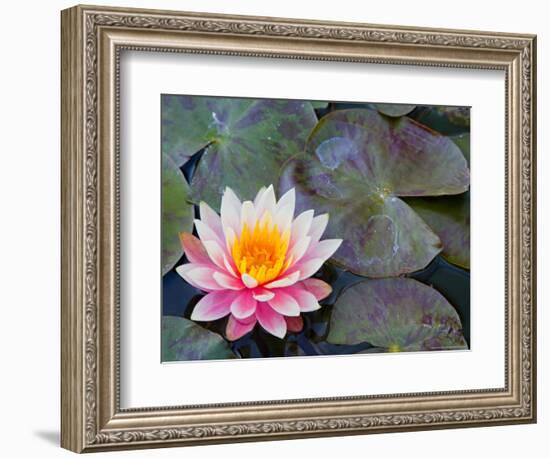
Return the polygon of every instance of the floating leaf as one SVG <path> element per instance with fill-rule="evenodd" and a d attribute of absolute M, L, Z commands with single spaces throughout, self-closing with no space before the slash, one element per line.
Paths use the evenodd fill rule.
<path fill-rule="evenodd" d="M 306 152 L 291 159 L 284 168 L 279 183 L 281 193 L 295 186 L 298 211 L 314 208 L 317 213 L 328 212 L 330 217 L 326 238 L 343 238 L 343 243 L 331 260 L 357 274 L 372 277 L 395 276 L 424 268 L 441 250 L 440 240 L 427 225 L 399 196 L 429 196 L 463 193 L 469 186 L 469 173 L 466 162 L 458 147 L 450 140 L 406 117 L 391 119 L 380 115 L 374 110 L 354 109 L 333 112 L 322 119 L 312 133 L 306 146 Z"/>
<path fill-rule="evenodd" d="M 194 212 L 192 204 L 188 203 L 189 195 L 189 186 L 186 181 L 184 176 L 168 155 L 162 154 L 162 271 L 163 275 L 170 270 L 181 257 L 183 252 L 179 238 L 179 232 L 191 232 L 193 225 L 193 220 Z"/>
<path fill-rule="evenodd" d="M 465 268 L 470 268 L 470 195 L 469 191 L 460 195 L 452 196 L 417 198 L 410 198 L 405 200 L 422 218 L 441 239 L 443 246 L 443 255 L 448 261 Z M 468 162 L 470 155 L 470 134 L 464 134 L 453 138 L 454 142 L 459 146 Z"/>
<path fill-rule="evenodd" d="M 470 107 L 460 106 L 455 107 L 447 106 L 419 106 L 408 116 L 415 120 L 435 130 L 444 135 L 455 135 L 470 132 Z"/>
<path fill-rule="evenodd" d="M 415 109 L 416 105 L 400 104 L 373 104 L 372 106 L 381 113 L 387 116 L 392 117 L 400 117 L 405 115 L 409 113 Z"/>
<path fill-rule="evenodd" d="M 164 316 L 162 319 L 162 354 L 161 358 L 162 362 L 177 361 L 227 359 L 236 357 L 223 337 L 218 334 L 209 331 L 187 319 L 173 316 Z"/>
<path fill-rule="evenodd" d="M 288 158 L 303 150 L 307 138 L 318 119 L 310 102 L 288 100 L 248 99 L 174 95 L 162 95 L 162 151 L 170 155 L 180 167 L 199 150 L 204 150 L 191 181 L 192 199 L 195 204 L 204 199 L 213 209 L 219 210 L 221 195 L 226 186 L 230 186 L 242 199 L 252 199 L 261 187 L 271 184 L 277 176 L 281 166 Z"/>
<path fill-rule="evenodd" d="M 323 101 L 310 101 L 311 104 L 314 109 L 323 109 L 328 107 L 329 102 Z"/>
<path fill-rule="evenodd" d="M 462 326 L 457 312 L 441 294 L 434 289 L 410 278 L 390 278 L 392 279 L 365 280 L 346 289 L 336 301 L 331 319 L 330 330 L 327 340 L 332 343 L 352 345 L 363 342 L 392 351 L 410 351 L 448 349 L 466 349 L 467 345 L 462 334 Z"/>

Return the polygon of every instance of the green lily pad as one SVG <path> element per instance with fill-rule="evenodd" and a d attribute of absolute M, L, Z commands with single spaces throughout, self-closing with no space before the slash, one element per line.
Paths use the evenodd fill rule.
<path fill-rule="evenodd" d="M 324 101 L 310 101 L 311 104 L 314 109 L 322 109 L 327 107 L 329 103 L 330 102 Z"/>
<path fill-rule="evenodd" d="M 458 135 L 470 132 L 470 107 L 460 106 L 455 107 L 445 106 L 418 106 L 409 116 L 413 119 L 431 128 L 444 135 Z"/>
<path fill-rule="evenodd" d="M 317 120 L 313 105 L 306 101 L 228 98 L 174 95 L 162 95 L 162 151 L 173 158 L 180 167 L 194 154 L 204 149 L 191 181 L 192 200 L 195 204 L 204 199 L 214 210 L 219 210 L 221 196 L 226 186 L 231 187 L 241 199 L 253 199 L 260 188 L 272 184 L 285 160 L 303 150 L 306 140 Z"/>
<path fill-rule="evenodd" d="M 331 260 L 356 274 L 375 278 L 401 275 L 423 269 L 441 250 L 441 243 L 435 232 L 399 197 L 457 194 L 465 191 L 469 184 L 469 172 L 466 161 L 455 143 L 406 117 L 393 119 L 382 116 L 373 110 L 353 109 L 334 112 L 324 117 L 315 128 L 306 145 L 306 152 L 288 161 L 280 177 L 280 193 L 295 187 L 298 212 L 312 208 L 318 213 L 328 212 L 330 217 L 326 232 L 327 238 L 343 238 L 343 243 Z"/>
<path fill-rule="evenodd" d="M 466 269 L 470 269 L 470 191 L 459 195 L 435 197 L 411 198 L 406 199 L 407 204 L 413 208 L 439 237 L 443 245 L 442 255 L 450 262 Z M 468 162 L 470 155 L 470 134 L 463 134 L 452 139 L 459 146 Z"/>
<path fill-rule="evenodd" d="M 384 348 L 390 351 L 406 351 L 468 349 L 463 335 L 461 321 L 455 309 L 438 291 L 413 279 L 407 278 L 390 278 L 375 280 L 365 280 L 351 286 L 344 291 L 337 300 L 331 317 L 330 330 L 327 341 L 331 343 L 352 345 L 367 342 L 374 346 Z"/>
<path fill-rule="evenodd" d="M 372 104 L 373 107 L 381 113 L 387 116 L 392 117 L 400 117 L 406 115 L 411 112 L 415 109 L 416 105 L 402 104 Z"/>
<path fill-rule="evenodd" d="M 199 360 L 227 359 L 236 357 L 223 337 L 200 326 L 184 318 L 172 316 L 164 316 L 162 319 L 162 329 L 161 336 L 162 340 L 161 357 L 161 362 Z"/>
<path fill-rule="evenodd" d="M 193 225 L 194 210 L 192 205 L 189 201 L 189 186 L 183 174 L 169 156 L 162 154 L 162 271 L 163 275 L 170 270 L 181 257 L 183 252 L 179 237 L 179 232 L 191 232 Z"/>

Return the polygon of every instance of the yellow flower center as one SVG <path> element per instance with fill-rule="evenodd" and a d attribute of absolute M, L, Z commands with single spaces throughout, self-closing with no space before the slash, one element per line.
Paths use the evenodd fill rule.
<path fill-rule="evenodd" d="M 240 236 L 234 242 L 231 248 L 231 252 L 236 266 L 241 274 L 248 274 L 257 280 L 258 284 L 264 284 L 276 278 L 290 264 L 291 259 L 286 260 L 286 256 L 290 239 L 290 230 L 280 231 L 277 225 L 272 224 L 272 218 L 270 214 L 266 212 L 260 221 L 256 222 L 253 228 L 244 223 Z"/>

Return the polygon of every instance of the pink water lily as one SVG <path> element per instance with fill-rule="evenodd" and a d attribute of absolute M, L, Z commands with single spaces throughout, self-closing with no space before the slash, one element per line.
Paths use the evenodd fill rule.
<path fill-rule="evenodd" d="M 254 201 L 241 201 L 230 188 L 226 188 L 221 200 L 220 216 L 204 202 L 200 202 L 200 218 L 194 221 L 199 238 L 189 233 L 181 233 L 180 238 L 189 263 L 181 265 L 175 269 L 188 283 L 207 293 L 196 305 L 191 316 L 192 321 L 213 321 L 229 315 L 225 334 L 229 340 L 236 340 L 252 330 L 257 322 L 268 332 L 280 338 L 286 335 L 287 330 L 299 331 L 303 324 L 300 313 L 313 311 L 321 308 L 318 301 L 328 296 L 333 289 L 321 279 L 310 278 L 339 247 L 342 239 L 320 240 L 328 222 L 328 214 L 314 216 L 314 210 L 305 211 L 294 218 L 295 204 L 295 192 L 292 188 L 277 201 L 272 186 L 260 189 Z"/>

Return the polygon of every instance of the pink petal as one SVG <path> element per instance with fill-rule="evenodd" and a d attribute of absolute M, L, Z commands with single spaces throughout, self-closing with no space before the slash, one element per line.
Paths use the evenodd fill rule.
<path fill-rule="evenodd" d="M 300 307 L 298 303 L 295 298 L 291 295 L 281 290 L 277 290 L 274 297 L 267 303 L 277 312 L 283 315 L 290 316 L 298 316 L 300 313 Z"/>
<path fill-rule="evenodd" d="M 297 284 L 284 290 L 293 297 L 297 303 L 301 312 L 307 312 L 314 311 L 320 309 L 320 306 L 316 298 L 312 293 L 305 289 L 301 283 Z"/>
<path fill-rule="evenodd" d="M 266 289 L 260 288 L 256 288 L 253 293 L 253 297 L 258 301 L 263 302 L 265 302 L 273 298 L 275 294 L 273 292 Z"/>
<path fill-rule="evenodd" d="M 230 227 L 237 233 L 240 229 L 241 202 L 230 187 L 226 187 L 222 197 L 220 210 L 222 227 L 225 229 Z"/>
<path fill-rule="evenodd" d="M 295 271 L 284 276 L 280 277 L 274 281 L 264 285 L 265 287 L 269 289 L 285 287 L 289 286 L 295 283 L 299 280 L 300 276 L 301 275 L 299 271 Z"/>
<path fill-rule="evenodd" d="M 242 274 L 241 279 L 247 288 L 255 288 L 258 284 L 257 280 L 248 274 Z"/>
<path fill-rule="evenodd" d="M 196 304 L 191 316 L 191 319 L 197 321 L 212 321 L 224 317 L 230 313 L 230 305 L 235 296 L 235 292 L 221 291 L 214 291 L 205 296 Z"/>
<path fill-rule="evenodd" d="M 241 281 L 237 278 L 220 272 L 214 272 L 213 277 L 214 279 L 222 288 L 234 290 L 243 290 L 244 286 Z"/>
<path fill-rule="evenodd" d="M 210 291 L 223 289 L 214 279 L 213 275 L 216 271 L 215 268 L 200 264 L 194 264 L 190 263 L 188 264 L 184 264 L 176 268 L 177 273 L 190 284 L 195 287 L 204 291 Z"/>
<path fill-rule="evenodd" d="M 300 316 L 295 317 L 291 317 L 285 316 L 285 319 L 287 326 L 288 331 L 297 333 L 302 331 L 304 323 L 302 317 Z"/>
<path fill-rule="evenodd" d="M 322 235 L 326 229 L 329 219 L 329 214 L 323 214 L 315 217 L 311 223 L 311 227 L 308 234 L 311 238 L 311 244 L 313 245 L 320 240 Z"/>
<path fill-rule="evenodd" d="M 307 258 L 319 258 L 324 261 L 328 259 L 335 253 L 342 243 L 342 239 L 327 239 L 319 242 L 309 251 L 307 253 Z"/>
<path fill-rule="evenodd" d="M 207 225 L 202 221 L 198 219 L 194 220 L 195 227 L 197 230 L 198 235 L 200 239 L 203 243 L 207 241 L 213 241 L 217 242 L 221 244 L 222 240 L 220 240 L 216 233 Z"/>
<path fill-rule="evenodd" d="M 285 336 L 287 327 L 286 322 L 283 316 L 278 313 L 266 303 L 261 302 L 257 304 L 256 317 L 261 326 L 268 332 L 273 335 L 282 339 Z"/>
<path fill-rule="evenodd" d="M 230 315 L 226 328 L 226 335 L 229 341 L 233 341 L 238 339 L 246 334 L 251 331 L 254 327 L 256 323 L 255 317 L 251 320 L 242 321 L 237 319 L 232 315 Z"/>
<path fill-rule="evenodd" d="M 295 218 L 292 224 L 292 230 L 290 243 L 290 247 L 292 247 L 300 240 L 304 237 L 308 235 L 313 219 L 314 211 L 312 210 L 303 211 L 299 216 Z"/>
<path fill-rule="evenodd" d="M 182 232 L 179 234 L 182 247 L 187 258 L 191 263 L 202 264 L 208 264 L 211 262 L 205 249 L 203 245 L 199 239 L 190 233 L 186 232 Z"/>
<path fill-rule="evenodd" d="M 200 211 L 200 220 L 203 222 L 217 235 L 220 240 L 224 240 L 224 235 L 222 227 L 221 220 L 220 216 L 205 202 L 201 201 L 199 205 Z"/>
<path fill-rule="evenodd" d="M 202 242 L 207 253 L 212 262 L 222 269 L 226 271 L 226 256 L 224 250 L 220 245 L 218 241 L 211 240 L 207 240 Z"/>
<path fill-rule="evenodd" d="M 318 301 L 323 299 L 329 296 L 332 292 L 332 287 L 328 284 L 320 279 L 312 278 L 307 278 L 302 281 L 302 283 L 306 289 L 314 295 Z"/>
<path fill-rule="evenodd" d="M 247 291 L 243 291 L 237 295 L 231 304 L 230 308 L 232 315 L 236 318 L 240 320 L 247 318 L 254 314 L 256 310 L 257 301 L 249 290 L 245 290 Z"/>

